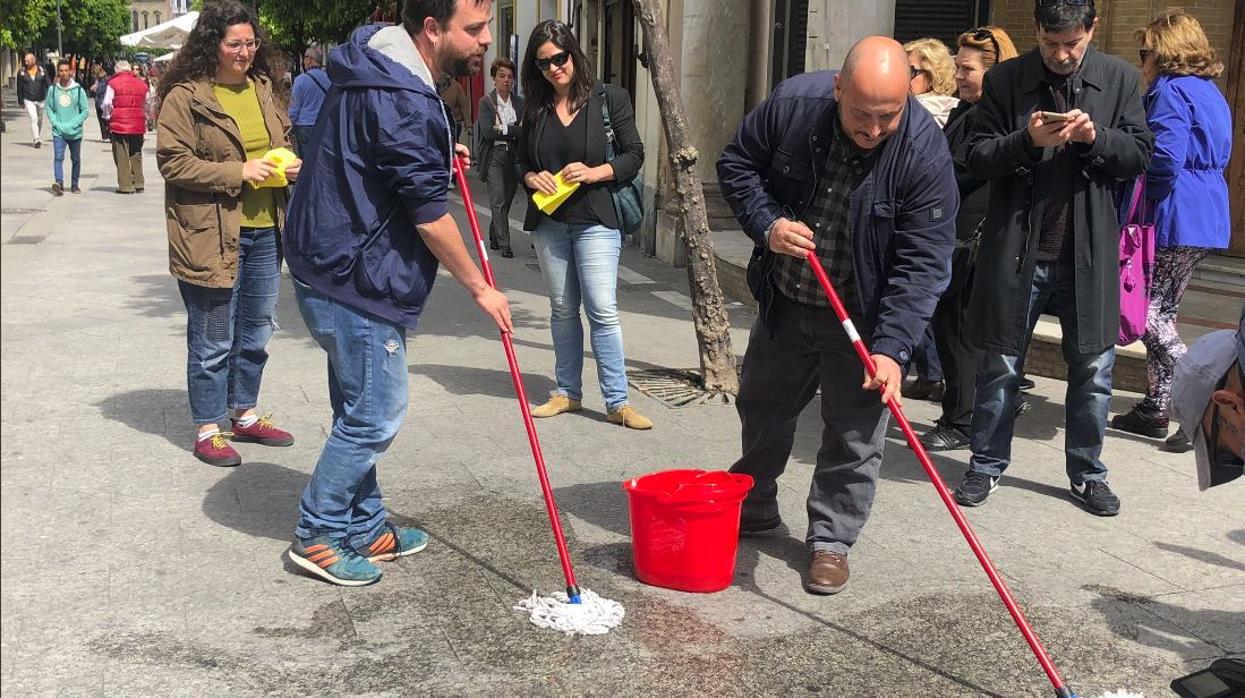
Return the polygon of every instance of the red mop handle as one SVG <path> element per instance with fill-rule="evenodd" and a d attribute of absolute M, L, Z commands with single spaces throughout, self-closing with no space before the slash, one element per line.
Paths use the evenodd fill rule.
<path fill-rule="evenodd" d="M 502 331 L 502 338 L 514 387 L 521 409 L 531 449 L 535 462 L 540 483 L 554 535 L 563 572 L 566 580 L 568 597 L 574 603 L 579 603 L 579 590 L 577 586 L 555 501 L 527 398 L 510 334 Z M 493 289 L 497 287 L 474 207 L 461 158 L 455 156 L 453 165 L 456 178 L 465 206 L 468 219 L 486 281 Z"/>
<path fill-rule="evenodd" d="M 935 488 L 1037 659 L 1060 696 L 1071 695 L 1063 680 L 1008 588 L 949 492 L 944 481 L 905 416 L 898 402 L 892 397 L 886 403 Z M 815 253 L 809 252 L 806 257 L 825 292 L 837 316 L 871 378 L 875 377 L 877 371 L 875 363 L 849 317 L 841 300 Z"/>

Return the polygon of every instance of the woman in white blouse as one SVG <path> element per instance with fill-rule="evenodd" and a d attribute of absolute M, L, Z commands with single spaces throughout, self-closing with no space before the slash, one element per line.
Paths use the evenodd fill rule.
<path fill-rule="evenodd" d="M 480 99 L 475 130 L 477 138 L 474 150 L 478 156 L 480 179 L 487 184 L 491 214 L 489 233 L 490 249 L 500 250 L 503 257 L 513 257 L 509 226 L 509 211 L 517 186 L 519 177 L 517 160 L 514 151 L 521 134 L 521 118 L 524 108 L 524 100 L 513 93 L 515 66 L 511 60 L 503 57 L 494 60 L 490 69 L 495 89 Z"/>

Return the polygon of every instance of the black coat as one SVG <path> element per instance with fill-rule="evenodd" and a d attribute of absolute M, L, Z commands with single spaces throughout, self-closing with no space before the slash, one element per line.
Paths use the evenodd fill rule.
<path fill-rule="evenodd" d="M 610 109 L 611 121 L 616 140 L 613 167 L 616 182 L 624 182 L 636 176 L 643 165 L 644 147 L 636 126 L 634 111 L 629 94 L 622 88 L 612 85 L 604 85 L 606 101 Z M 584 108 L 589 122 L 586 148 L 587 158 L 584 164 L 593 167 L 606 163 L 606 142 L 602 104 L 599 94 L 602 83 L 596 83 Z M 538 146 L 548 118 L 559 118 L 551 109 L 534 123 L 525 123 L 522 144 L 518 149 L 520 176 L 543 170 L 538 158 Z M 620 228 L 608 182 L 585 185 L 588 190 L 586 195 L 594 213 L 601 224 L 616 229 Z M 538 210 L 529 195 L 523 230 L 532 231 L 545 215 Z"/>
<path fill-rule="evenodd" d="M 24 65 L 20 68 L 17 78 L 17 86 L 16 90 L 19 106 L 26 101 L 43 102 L 51 85 L 51 80 L 46 70 L 41 66 L 37 66 L 37 72 L 34 78 L 31 78 Z"/>
<path fill-rule="evenodd" d="M 1028 340 L 1027 314 L 1046 193 L 1041 183 L 1054 148 L 1036 149 L 1027 135 L 1028 116 L 1036 110 L 1056 111 L 1039 50 L 1035 49 L 1019 58 L 995 65 L 986 75 L 967 160 L 973 174 L 992 181 L 992 193 L 985 221 L 969 311 L 969 341 L 980 349 L 1015 356 L 1023 352 Z M 1090 115 L 1097 131 L 1094 145 L 1068 144 L 1081 156 L 1080 176 L 1073 181 L 1073 236 L 1076 296 L 1077 352 L 1099 352 L 1116 342 L 1119 322 L 1118 251 L 1120 229 L 1114 196 L 1119 183 L 1144 173 L 1153 150 L 1154 137 L 1147 127 L 1139 90 L 1140 74 L 1132 65 L 1090 48 L 1072 85 L 1073 99 L 1068 108 L 1078 108 Z"/>
<path fill-rule="evenodd" d="M 979 241 L 978 234 L 986 213 L 991 193 L 990 183 L 973 175 L 968 164 L 968 157 L 974 125 L 977 117 L 977 104 L 962 100 L 950 113 L 944 130 L 952 155 L 956 181 L 961 203 L 955 220 L 957 244 L 952 258 L 951 281 L 946 293 L 951 294 L 966 288 L 971 281 L 974 262 Z"/>

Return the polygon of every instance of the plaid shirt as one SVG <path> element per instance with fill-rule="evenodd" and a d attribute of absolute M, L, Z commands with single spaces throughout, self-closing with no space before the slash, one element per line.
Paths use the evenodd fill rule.
<path fill-rule="evenodd" d="M 873 155 L 876 151 L 861 151 L 841 128 L 836 111 L 829 152 L 816 183 L 817 187 L 804 222 L 812 229 L 818 255 L 830 279 L 848 311 L 853 315 L 859 312 L 854 276 L 849 210 L 851 193 L 869 173 L 876 159 Z M 831 305 L 806 259 L 778 254 L 774 269 L 774 279 L 777 289 L 788 298 L 797 302 L 827 308 Z"/>

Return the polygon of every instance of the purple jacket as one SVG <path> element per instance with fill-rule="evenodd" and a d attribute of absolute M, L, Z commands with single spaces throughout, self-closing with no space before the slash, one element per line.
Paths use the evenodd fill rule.
<path fill-rule="evenodd" d="M 1148 125 L 1156 137 L 1155 150 L 1147 171 L 1146 195 L 1152 208 L 1158 247 L 1188 246 L 1220 249 L 1228 247 L 1231 230 L 1228 203 L 1228 188 L 1224 173 L 1232 151 L 1232 116 L 1227 103 L 1214 82 L 1204 77 L 1163 75 L 1154 81 L 1144 99 Z"/>

